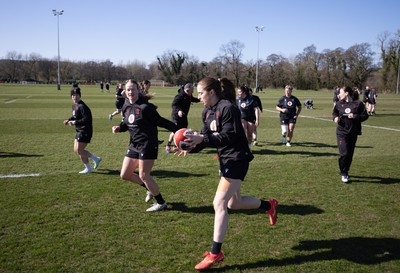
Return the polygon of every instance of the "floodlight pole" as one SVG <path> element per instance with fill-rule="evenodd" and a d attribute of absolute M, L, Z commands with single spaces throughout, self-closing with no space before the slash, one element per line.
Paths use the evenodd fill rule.
<path fill-rule="evenodd" d="M 256 26 L 255 29 L 256 30 L 258 34 L 257 51 L 257 55 L 256 72 L 256 77 L 255 92 L 258 92 L 258 80 L 259 64 L 259 43 L 260 35 L 260 31 L 263 31 L 264 27 L 265 26 Z"/>
<path fill-rule="evenodd" d="M 63 14 L 64 10 L 57 11 L 52 9 L 54 16 L 57 16 L 57 31 L 58 49 L 58 79 L 57 90 L 61 90 L 60 85 L 60 50 L 59 33 L 59 16 Z"/>

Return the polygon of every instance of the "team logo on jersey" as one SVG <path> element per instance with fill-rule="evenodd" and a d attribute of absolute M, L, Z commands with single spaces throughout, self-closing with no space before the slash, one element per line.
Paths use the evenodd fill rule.
<path fill-rule="evenodd" d="M 128 118 L 128 122 L 131 124 L 134 123 L 135 119 L 135 115 L 134 114 L 130 114 Z"/>
<path fill-rule="evenodd" d="M 347 108 L 343 111 L 347 114 L 351 113 L 351 109 L 349 108 Z"/>
<path fill-rule="evenodd" d="M 217 127 L 216 120 L 213 120 L 210 124 L 210 130 L 213 131 L 217 131 Z"/>
<path fill-rule="evenodd" d="M 247 103 L 243 102 L 240 104 L 241 108 L 246 108 L 246 104 Z"/>
<path fill-rule="evenodd" d="M 293 102 L 292 101 L 288 101 L 287 104 L 288 106 L 292 106 L 293 104 Z"/>

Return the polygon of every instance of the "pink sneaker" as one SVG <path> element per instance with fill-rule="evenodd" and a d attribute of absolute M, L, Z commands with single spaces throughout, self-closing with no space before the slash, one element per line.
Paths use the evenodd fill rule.
<path fill-rule="evenodd" d="M 273 198 L 274 199 L 269 200 L 270 206 L 271 204 L 271 209 L 265 212 L 270 215 L 270 224 L 274 226 L 277 220 L 277 213 L 276 209 L 278 205 L 278 201 L 277 200 Z"/>
<path fill-rule="evenodd" d="M 224 260 L 224 256 L 222 252 L 222 251 L 218 254 L 213 254 L 210 252 L 206 251 L 203 255 L 205 258 L 199 263 L 195 266 L 195 269 L 201 271 L 199 270 L 203 270 L 207 269 L 213 265 L 223 261 Z"/>

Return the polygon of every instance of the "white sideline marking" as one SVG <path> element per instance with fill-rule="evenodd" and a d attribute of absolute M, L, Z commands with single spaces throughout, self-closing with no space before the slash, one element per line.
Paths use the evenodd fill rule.
<path fill-rule="evenodd" d="M 34 173 L 30 174 L 20 174 L 4 175 L 0 175 L 0 179 L 3 178 L 16 178 L 27 177 L 31 177 L 40 176 L 40 174 L 38 173 Z"/>
<path fill-rule="evenodd" d="M 6 101 L 4 102 L 5 104 L 12 103 L 16 101 L 16 99 L 14 99 L 12 100 Z"/>
<path fill-rule="evenodd" d="M 376 126 L 368 125 L 364 125 L 363 123 L 362 127 L 366 127 L 385 130 L 391 131 L 400 132 L 400 129 L 391 128 L 385 127 Z M 309 116 L 300 115 L 300 117 L 313 119 L 317 120 L 328 121 L 333 123 L 332 119 L 321 118 Z M 264 110 L 266 111 L 274 113 L 279 113 L 278 111 L 268 110 Z"/>

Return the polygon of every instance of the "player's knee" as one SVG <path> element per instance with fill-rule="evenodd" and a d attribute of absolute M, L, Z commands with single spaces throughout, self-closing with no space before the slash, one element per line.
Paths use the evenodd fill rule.
<path fill-rule="evenodd" d="M 236 200 L 230 200 L 228 203 L 227 207 L 230 209 L 235 210 L 239 209 L 240 207 L 240 205 L 238 201 Z"/>
<path fill-rule="evenodd" d="M 120 177 L 122 180 L 129 180 L 130 178 L 130 174 L 128 172 L 122 171 L 121 170 Z"/>
<path fill-rule="evenodd" d="M 148 182 L 149 174 L 142 172 L 140 172 L 139 175 L 140 180 L 141 180 L 145 183 L 147 180 Z"/>

